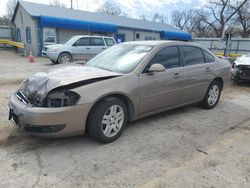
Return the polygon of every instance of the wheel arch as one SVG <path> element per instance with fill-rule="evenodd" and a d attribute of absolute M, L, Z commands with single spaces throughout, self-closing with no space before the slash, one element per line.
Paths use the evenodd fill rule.
<path fill-rule="evenodd" d="M 57 61 L 57 63 L 61 54 L 66 53 L 70 55 L 72 59 L 72 61 L 74 61 L 72 53 L 69 51 L 64 51 L 60 52 L 58 56 Z"/>
<path fill-rule="evenodd" d="M 221 77 L 217 77 L 212 81 L 216 81 L 219 82 L 221 86 L 221 90 L 222 90 L 224 86 L 224 82 L 222 78 Z"/>
<path fill-rule="evenodd" d="M 94 103 L 89 111 L 87 116 L 86 123 L 88 122 L 88 119 L 91 113 L 96 106 L 102 101 L 108 98 L 113 97 L 117 98 L 123 101 L 127 108 L 128 114 L 128 120 L 131 121 L 135 119 L 135 109 L 134 104 L 130 98 L 126 95 L 122 93 L 111 93 L 113 94 L 108 94 L 97 99 Z"/>

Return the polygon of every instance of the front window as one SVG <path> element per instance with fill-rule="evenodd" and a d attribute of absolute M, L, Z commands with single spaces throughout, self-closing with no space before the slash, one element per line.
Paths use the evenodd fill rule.
<path fill-rule="evenodd" d="M 104 51 L 91 60 L 85 65 L 90 66 L 91 66 L 110 71 L 115 72 L 124 73 L 124 74 L 132 72 L 139 64 L 141 61 L 145 56 L 152 48 L 152 46 L 146 45 L 116 45 Z"/>

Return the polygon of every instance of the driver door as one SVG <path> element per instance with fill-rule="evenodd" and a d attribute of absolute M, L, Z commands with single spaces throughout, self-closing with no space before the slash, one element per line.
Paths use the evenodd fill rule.
<path fill-rule="evenodd" d="M 138 81 L 139 89 L 139 114 L 141 115 L 160 110 L 176 106 L 182 103 L 182 96 L 183 88 L 185 87 L 183 79 L 184 79 L 183 74 L 183 67 L 180 66 L 180 61 L 179 48 L 176 46 L 172 46 L 170 47 L 165 47 L 159 50 L 150 61 L 139 77 Z M 147 70 L 151 65 L 156 63 L 163 65 L 166 69 L 165 71 L 152 73 L 148 73 Z"/>
<path fill-rule="evenodd" d="M 85 37 L 81 38 L 73 45 L 72 50 L 74 58 L 74 60 L 78 60 L 89 59 L 90 53 L 91 55 L 91 42 L 89 37 Z"/>

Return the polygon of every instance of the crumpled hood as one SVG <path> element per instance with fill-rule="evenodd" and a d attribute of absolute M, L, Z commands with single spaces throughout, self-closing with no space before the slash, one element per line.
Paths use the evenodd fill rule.
<path fill-rule="evenodd" d="M 237 65 L 250 65 L 250 57 L 241 57 L 237 59 L 234 63 Z"/>
<path fill-rule="evenodd" d="M 97 68 L 89 66 L 79 65 L 59 65 L 45 71 L 37 73 L 32 76 L 24 81 L 21 86 L 20 90 L 22 90 L 26 95 L 30 93 L 35 94 L 36 94 L 41 97 L 46 95 L 51 90 L 60 86 L 63 86 L 82 81 L 91 79 L 98 78 L 113 76 L 119 76 L 123 74 L 112 72 Z"/>

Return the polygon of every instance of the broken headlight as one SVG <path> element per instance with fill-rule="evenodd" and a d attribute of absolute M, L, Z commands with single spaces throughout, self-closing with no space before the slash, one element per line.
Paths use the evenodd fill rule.
<path fill-rule="evenodd" d="M 80 95 L 73 91 L 69 91 L 67 90 L 65 91 L 56 91 L 49 93 L 45 100 L 46 106 L 47 107 L 63 107 L 75 105 L 78 100 L 80 99 Z"/>

